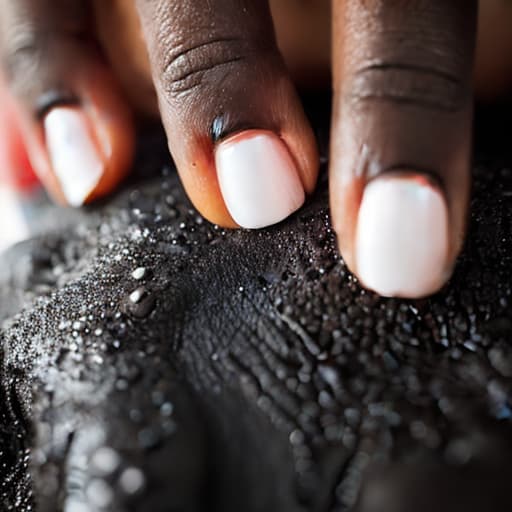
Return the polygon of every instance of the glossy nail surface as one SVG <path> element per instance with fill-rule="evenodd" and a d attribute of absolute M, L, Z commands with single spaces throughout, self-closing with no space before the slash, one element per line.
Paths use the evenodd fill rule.
<path fill-rule="evenodd" d="M 215 152 L 215 161 L 220 188 L 228 210 L 233 218 L 241 227 L 253 229 L 265 227 L 280 222 L 299 208 L 304 203 L 305 197 L 304 189 L 297 172 L 295 164 L 284 142 L 275 133 L 259 130 L 247 130 L 227 139 L 218 145 Z"/>
<path fill-rule="evenodd" d="M 99 182 L 104 170 L 104 165 L 92 138 L 86 117 L 79 109 L 59 107 L 49 111 L 44 120 L 44 125 L 47 148 L 52 168 L 61 186 L 62 191 L 69 205 L 77 207 L 83 204 Z"/>
<path fill-rule="evenodd" d="M 448 234 L 448 213 L 445 199 L 439 188 L 423 176 L 408 174 L 394 174 L 379 177 L 368 183 L 365 189 L 359 211 L 356 235 L 356 256 L 357 274 L 365 286 L 384 296 L 395 296 L 413 298 L 423 297 L 437 291 L 443 284 L 447 274 Z"/>

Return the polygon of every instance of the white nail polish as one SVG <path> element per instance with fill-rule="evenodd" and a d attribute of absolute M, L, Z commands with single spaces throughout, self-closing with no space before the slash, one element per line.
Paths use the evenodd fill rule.
<path fill-rule="evenodd" d="M 411 298 L 418 298 L 433 293 L 443 285 L 446 275 L 448 248 L 448 213 L 445 200 L 440 190 L 425 177 L 416 175 L 385 175 L 371 181 L 365 189 L 359 211 L 356 238 L 356 269 L 360 279 L 365 286 L 384 296 L 395 296 Z"/>
<path fill-rule="evenodd" d="M 59 107 L 49 111 L 44 120 L 44 125 L 47 148 L 52 168 L 61 186 L 62 191 L 69 204 L 76 207 L 82 205 L 98 183 L 103 173 L 103 163 L 96 147 L 92 140 L 90 131 L 85 115 L 76 108 Z"/>
<path fill-rule="evenodd" d="M 220 188 L 228 210 L 235 221 L 244 228 L 256 229 L 278 223 L 303 205 L 305 198 L 305 193 L 294 162 L 283 141 L 273 133 L 259 130 L 250 130 L 236 135 L 220 143 L 216 149 L 215 160 Z"/>

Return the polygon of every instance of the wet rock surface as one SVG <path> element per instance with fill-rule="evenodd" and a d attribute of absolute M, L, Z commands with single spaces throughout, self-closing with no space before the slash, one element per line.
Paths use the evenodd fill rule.
<path fill-rule="evenodd" d="M 364 512 L 512 510 L 510 489 L 512 341 L 512 156 L 492 135 L 477 156 L 469 238 L 450 284 L 434 297 L 420 301 L 383 299 L 361 289 L 338 256 L 328 214 L 325 177 L 309 204 L 285 223 L 264 231 L 226 231 L 203 220 L 190 206 L 172 169 L 163 167 L 159 141 L 149 142 L 141 154 L 140 173 L 154 177 L 134 184 L 108 203 L 83 213 L 81 221 L 15 248 L 1 257 L 0 314 L 4 320 L 0 341 L 0 510 L 31 511 L 273 511 Z"/>

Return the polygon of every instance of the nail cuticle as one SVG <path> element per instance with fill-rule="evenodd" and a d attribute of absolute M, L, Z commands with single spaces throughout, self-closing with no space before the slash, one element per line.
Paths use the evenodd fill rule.
<path fill-rule="evenodd" d="M 267 131 L 275 134 L 277 132 L 271 127 L 266 127 L 258 126 L 253 123 L 240 120 L 233 120 L 232 117 L 227 114 L 222 114 L 215 117 L 210 127 L 209 133 L 213 144 L 217 145 L 243 132 L 257 131 Z"/>
<path fill-rule="evenodd" d="M 55 108 L 64 107 L 79 107 L 81 103 L 80 99 L 72 92 L 60 90 L 51 90 L 42 94 L 37 100 L 35 105 L 36 119 L 43 120 L 49 112 Z"/>

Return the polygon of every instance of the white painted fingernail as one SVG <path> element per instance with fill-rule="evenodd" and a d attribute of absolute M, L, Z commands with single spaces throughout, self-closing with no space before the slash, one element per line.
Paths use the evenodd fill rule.
<path fill-rule="evenodd" d="M 448 211 L 444 197 L 439 189 L 424 176 L 405 174 L 379 177 L 368 183 L 365 189 L 359 212 L 356 239 L 356 262 L 358 275 L 364 285 L 382 295 L 416 298 L 428 295 L 438 290 L 444 283 L 446 276 L 448 249 Z"/>
<path fill-rule="evenodd" d="M 69 204 L 76 207 L 82 205 L 98 183 L 103 173 L 104 166 L 97 149 L 91 137 L 91 133 L 85 115 L 76 108 L 59 107 L 49 111 L 44 120 L 44 125 L 47 149 L 53 170 L 61 186 L 62 191 Z"/>
<path fill-rule="evenodd" d="M 294 162 L 284 142 L 276 135 L 268 131 L 256 130 L 248 130 L 221 142 L 216 149 L 215 160 L 220 188 L 228 210 L 235 221 L 242 227 L 253 229 L 265 227 L 279 222 L 301 207 L 305 199 L 305 193 Z"/>

